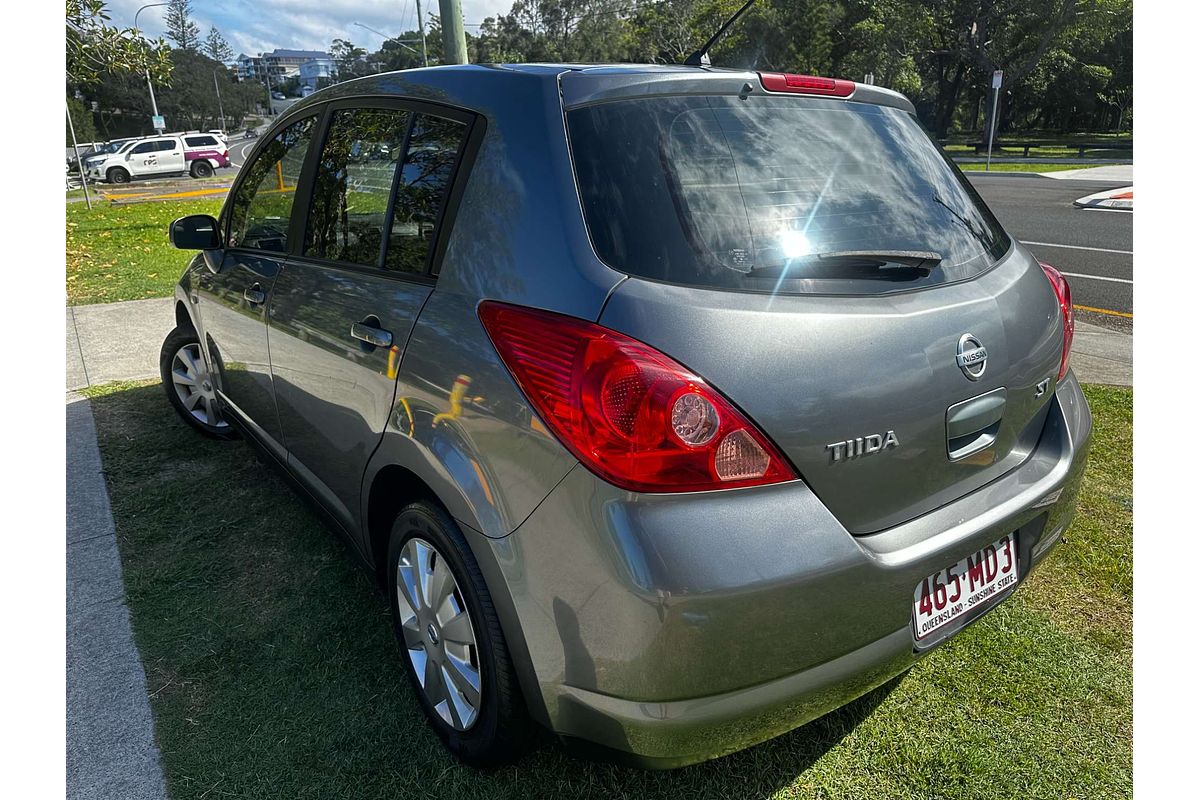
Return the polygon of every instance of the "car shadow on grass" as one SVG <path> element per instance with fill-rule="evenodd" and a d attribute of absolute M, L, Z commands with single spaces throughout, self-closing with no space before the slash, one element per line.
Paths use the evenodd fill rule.
<path fill-rule="evenodd" d="M 482 797 L 759 797 L 789 785 L 868 717 L 900 682 L 896 679 L 843 708 L 793 732 L 725 758 L 671 772 L 653 772 L 582 760 L 566 754 L 548 735 L 517 765 L 486 773 L 462 766 L 445 752 L 426 723 L 403 674 L 402 655 L 392 636 L 387 607 L 369 575 L 355 565 L 352 551 L 244 441 L 220 442 L 199 437 L 176 418 L 157 384 L 127 384 L 90 393 L 116 527 L 135 636 L 144 662 L 163 763 L 172 797 Z"/>

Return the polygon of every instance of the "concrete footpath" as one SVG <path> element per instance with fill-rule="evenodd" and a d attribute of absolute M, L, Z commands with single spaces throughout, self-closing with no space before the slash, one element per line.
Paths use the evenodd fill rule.
<path fill-rule="evenodd" d="M 166 298 L 66 308 L 67 366 L 67 389 L 76 389 L 118 380 L 153 378 L 159 375 L 158 361 L 161 344 L 174 325 L 173 299 Z M 1072 365 L 1080 382 L 1132 386 L 1132 336 L 1088 323 L 1078 322 L 1072 353 Z"/>
<path fill-rule="evenodd" d="M 67 799 L 72 800 L 165 800 L 166 794 L 141 659 L 133 641 L 114 526 L 89 401 L 70 392 L 66 407 L 66 476 L 68 509 L 66 521 L 66 689 L 66 733 Z"/>

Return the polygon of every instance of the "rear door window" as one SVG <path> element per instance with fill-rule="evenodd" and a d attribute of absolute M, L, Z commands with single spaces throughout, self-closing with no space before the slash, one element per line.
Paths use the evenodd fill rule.
<path fill-rule="evenodd" d="M 991 267 L 1009 249 L 1010 240 L 972 188 L 909 114 L 895 108 L 823 98 L 691 96 L 617 101 L 578 108 L 567 113 L 572 155 L 590 237 L 600 259 L 622 272 L 672 283 L 748 291 L 872 293 L 919 287 L 972 277 Z M 938 253 L 943 259 L 928 275 L 910 265 L 867 263 L 828 258 L 829 254 L 850 252 L 914 251 Z"/>
<path fill-rule="evenodd" d="M 424 272 L 440 217 L 465 138 L 467 127 L 461 122 L 424 114 L 416 114 L 402 172 L 397 183 L 395 205 L 385 266 L 389 270 L 405 272 Z"/>
<path fill-rule="evenodd" d="M 359 108 L 334 111 L 318 164 L 306 229 L 304 254 L 311 257 L 408 274 L 426 275 L 431 249 L 467 129 L 463 123 L 433 115 L 400 109 Z"/>
<path fill-rule="evenodd" d="M 311 257 L 371 267 L 380 267 L 388 208 L 396 171 L 401 160 L 411 113 L 405 110 L 361 108 L 334 111 L 318 164 L 306 230 L 304 254 Z"/>

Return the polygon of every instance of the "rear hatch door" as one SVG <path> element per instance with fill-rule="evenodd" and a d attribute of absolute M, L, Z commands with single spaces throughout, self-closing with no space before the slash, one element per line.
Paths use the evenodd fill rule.
<path fill-rule="evenodd" d="M 566 111 L 581 199 L 593 245 L 602 260 L 632 277 L 616 288 L 599 322 L 655 346 L 709 380 L 773 439 L 828 508 L 854 534 L 872 533 L 921 515 L 987 483 L 1025 460 L 1040 436 L 1061 353 L 1061 320 L 1051 287 L 1036 262 L 1007 236 L 965 179 L 949 164 L 910 114 L 900 109 L 841 99 L 752 95 L 659 97 L 612 101 Z M 928 265 L 895 255 L 915 252 L 935 254 Z"/>

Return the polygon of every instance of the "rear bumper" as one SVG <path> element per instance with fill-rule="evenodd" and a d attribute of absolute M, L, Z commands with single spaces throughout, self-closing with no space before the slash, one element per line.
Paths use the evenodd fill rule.
<path fill-rule="evenodd" d="M 609 753 L 646 766 L 671 767 L 704 760 L 771 738 L 839 707 L 903 671 L 928 650 L 973 620 L 970 616 L 919 650 L 911 633 L 911 596 L 919 580 L 1011 532 L 1017 530 L 1022 582 L 1070 523 L 1090 441 L 1091 414 L 1072 374 L 1058 388 L 1039 444 L 1025 464 L 967 496 L 904 524 L 867 536 L 851 536 L 801 482 L 754 489 L 679 495 L 640 495 L 619 491 L 577 466 L 511 536 L 499 540 L 471 537 L 498 608 L 532 714 L 565 739 L 590 743 Z"/>

